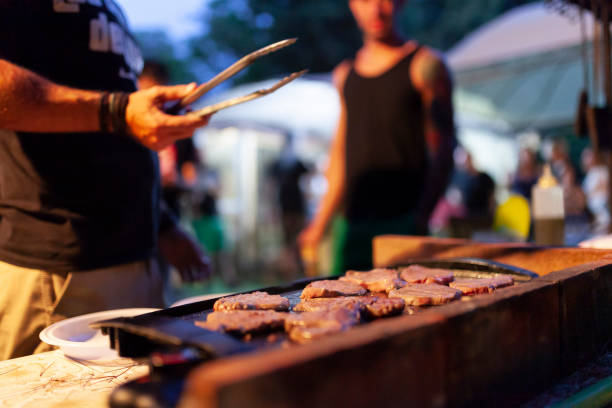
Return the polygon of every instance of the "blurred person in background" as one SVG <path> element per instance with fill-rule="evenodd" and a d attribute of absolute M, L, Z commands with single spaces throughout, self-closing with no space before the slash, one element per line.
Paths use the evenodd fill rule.
<path fill-rule="evenodd" d="M 550 155 L 549 160 L 551 165 L 551 169 L 557 180 L 561 181 L 568 170 L 569 171 L 573 171 L 573 165 L 569 156 L 568 148 L 566 140 L 561 139 L 553 140 L 550 149 Z"/>
<path fill-rule="evenodd" d="M 564 210 L 566 217 L 584 216 L 587 207 L 586 204 L 586 197 L 581 187 L 576 178 L 576 173 L 573 167 L 566 167 L 562 176 L 560 183 L 563 188 L 564 196 Z"/>
<path fill-rule="evenodd" d="M 564 241 L 566 245 L 575 245 L 591 236 L 592 215 L 588 209 L 585 194 L 577 181 L 576 172 L 573 166 L 565 166 L 564 171 L 559 182 L 563 189 L 563 195 L 565 219 L 564 230 Z"/>
<path fill-rule="evenodd" d="M 586 203 L 585 195 L 581 187 L 577 181 L 577 171 L 570 158 L 567 142 L 561 138 L 550 140 L 548 158 L 554 176 L 563 189 L 564 197 L 564 209 L 566 220 L 566 230 L 568 222 L 575 222 L 585 217 Z"/>
<path fill-rule="evenodd" d="M 285 280 L 289 280 L 302 273 L 303 269 L 297 241 L 297 237 L 305 225 L 306 207 L 306 201 L 302 187 L 302 181 L 304 176 L 309 173 L 309 169 L 303 161 L 297 157 L 294 147 L 294 135 L 288 132 L 284 136 L 284 142 L 279 157 L 271 163 L 267 170 L 267 175 L 273 187 L 276 212 L 279 214 L 283 237 L 283 247 L 280 258 L 286 262 L 280 262 L 280 267 Z"/>
<path fill-rule="evenodd" d="M 409 234 L 426 234 L 431 212 L 444 191 L 453 167 L 453 151 L 455 144 L 452 98 L 452 80 L 448 70 L 438 53 L 411 40 L 405 41 L 397 31 L 395 20 L 404 0 L 348 0 L 349 7 L 363 36 L 363 44 L 353 59 L 342 62 L 333 72 L 333 78 L 341 99 L 341 115 L 331 148 L 328 172 L 328 189 L 314 218 L 299 239 L 305 253 L 318 245 L 328 226 L 336 215 L 332 229 L 334 244 L 333 274 L 340 274 L 349 269 L 368 269 L 372 267 L 372 237 L 386 233 Z"/>
<path fill-rule="evenodd" d="M 196 182 L 193 186 L 193 192 L 190 196 L 189 204 L 191 211 L 191 225 L 199 242 L 205 247 L 212 260 L 215 272 L 222 277 L 225 283 L 231 287 L 236 287 L 239 283 L 236 269 L 227 248 L 225 227 L 222 218 L 219 214 L 217 202 L 221 189 L 221 180 L 217 170 L 208 165 L 204 151 L 199 151 L 197 164 L 194 168 Z M 185 167 L 182 172 L 185 173 Z"/>
<path fill-rule="evenodd" d="M 582 183 L 582 187 L 586 198 L 586 203 L 589 210 L 593 217 L 593 233 L 598 234 L 604 234 L 608 232 L 610 222 L 609 203 L 609 175 L 608 170 L 601 158 L 601 156 L 595 153 L 591 147 L 586 147 L 581 154 L 581 163 L 585 176 Z"/>
<path fill-rule="evenodd" d="M 163 307 L 159 270 L 154 256 L 158 250 L 188 279 L 202 279 L 209 275 L 208 260 L 179 228 L 160 198 L 158 161 L 156 152 L 182 138 L 190 137 L 197 128 L 206 125 L 208 118 L 166 115 L 160 108 L 164 102 L 181 99 L 195 88 L 195 84 L 169 87 L 156 87 L 137 92 L 137 77 L 142 66 L 141 54 L 127 27 L 125 17 L 115 2 L 72 1 L 2 0 L 0 4 L 0 73 L 0 287 L 0 360 L 48 350 L 50 346 L 41 343 L 37 336 L 43 328 L 64 318 L 102 310 L 131 307 Z"/>
<path fill-rule="evenodd" d="M 538 162 L 537 153 L 531 149 L 527 148 L 522 148 L 519 153 L 519 161 L 517 169 L 511 181 L 510 186 L 511 191 L 521 195 L 530 201 L 532 188 L 536 184 L 541 172 L 541 167 Z"/>
<path fill-rule="evenodd" d="M 452 237 L 461 237 L 470 238 L 474 230 L 486 230 L 492 226 L 495 207 L 495 182 L 486 172 L 480 171 L 474 166 L 471 153 L 459 145 L 454 152 L 455 168 L 450 183 L 444 196 L 437 204 L 430 220 L 430 227 L 439 233 L 447 229 Z"/>

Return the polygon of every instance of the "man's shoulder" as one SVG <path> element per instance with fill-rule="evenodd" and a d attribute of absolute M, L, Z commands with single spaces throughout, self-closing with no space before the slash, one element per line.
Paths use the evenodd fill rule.
<path fill-rule="evenodd" d="M 421 46 L 417 51 L 414 57 L 413 63 L 411 65 L 411 77 L 417 87 L 427 87 L 440 80 L 450 80 L 450 71 L 445 60 L 443 53 L 435 49 L 425 46 Z"/>
<path fill-rule="evenodd" d="M 433 67 L 434 68 L 448 70 L 447 64 L 445 60 L 444 54 L 438 50 L 425 46 L 421 46 L 416 52 L 413 62 L 413 66 L 418 69 L 429 68 Z"/>
<path fill-rule="evenodd" d="M 345 81 L 353 65 L 353 59 L 345 59 L 339 64 L 335 67 L 332 73 L 332 77 L 334 85 L 340 90 L 343 86 Z"/>

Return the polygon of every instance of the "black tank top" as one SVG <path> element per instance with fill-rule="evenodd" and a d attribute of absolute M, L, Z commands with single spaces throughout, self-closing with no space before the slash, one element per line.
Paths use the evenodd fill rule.
<path fill-rule="evenodd" d="M 410 78 L 410 66 L 414 56 L 418 48 L 404 57 L 395 65 L 380 75 L 373 77 L 363 77 L 351 68 L 344 85 L 344 93 L 347 113 L 346 146 L 346 190 L 344 204 L 345 216 L 350 220 L 365 220 L 389 218 L 411 212 L 417 205 L 423 186 L 427 162 L 422 102 L 420 93 L 415 89 Z"/>

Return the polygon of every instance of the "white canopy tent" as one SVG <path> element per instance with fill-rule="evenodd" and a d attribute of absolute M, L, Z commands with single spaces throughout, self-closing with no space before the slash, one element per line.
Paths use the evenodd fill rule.
<path fill-rule="evenodd" d="M 254 126 L 259 127 L 265 126 L 290 131 L 298 136 L 309 135 L 328 139 L 333 133 L 339 113 L 339 101 L 337 93 L 330 80 L 330 76 L 326 76 L 300 78 L 271 94 L 252 101 L 223 110 L 215 114 L 211 119 L 210 126 L 217 127 L 223 127 L 228 125 L 242 127 Z M 208 104 L 227 99 L 248 94 L 257 90 L 270 87 L 278 79 L 271 79 L 263 81 L 238 86 L 208 99 L 204 100 L 202 104 Z"/>
<path fill-rule="evenodd" d="M 578 94 L 584 87 L 581 47 L 582 40 L 577 8 L 569 5 L 567 15 L 561 15 L 555 10 L 543 3 L 534 3 L 514 9 L 487 24 L 468 36 L 447 53 L 447 60 L 456 78 L 456 107 L 459 112 L 473 120 L 478 116 L 485 123 L 507 122 L 505 130 L 515 132 L 533 128 L 540 129 L 571 124 L 576 111 Z M 584 17 L 587 42 L 592 38 L 593 22 L 590 13 L 585 13 Z M 586 50 L 590 58 L 590 44 Z"/>
<path fill-rule="evenodd" d="M 447 60 L 453 70 L 465 70 L 511 60 L 529 55 L 533 55 L 578 45 L 581 41 L 580 27 L 578 19 L 578 9 L 574 6 L 568 6 L 570 15 L 562 15 L 542 2 L 538 2 L 515 8 L 477 29 L 451 49 L 447 54 Z M 592 37 L 593 20 L 590 13 L 585 13 L 584 18 L 586 29 L 587 37 L 590 41 Z"/>
<path fill-rule="evenodd" d="M 472 152 L 476 166 L 491 173 L 498 182 L 504 182 L 508 173 L 513 172 L 518 161 L 518 145 L 515 137 L 523 133 L 572 125 L 577 107 L 578 96 L 584 85 L 581 46 L 582 40 L 578 8 L 569 5 L 565 16 L 542 1 L 513 9 L 476 30 L 447 52 L 446 57 L 455 78 L 454 102 L 460 141 Z M 587 42 L 592 39 L 593 21 L 590 13 L 584 13 L 584 19 Z M 496 144 L 499 148 L 491 150 L 490 146 Z M 590 44 L 587 48 L 590 57 Z"/>

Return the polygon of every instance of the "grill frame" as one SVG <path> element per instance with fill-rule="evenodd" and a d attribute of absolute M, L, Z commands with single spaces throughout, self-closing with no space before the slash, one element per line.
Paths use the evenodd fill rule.
<path fill-rule="evenodd" d="M 283 344 L 287 336 L 281 335 L 275 340 L 271 342 L 260 336 L 246 342 L 229 335 L 204 329 L 193 324 L 197 320 L 205 320 L 207 314 L 213 311 L 213 306 L 218 297 L 206 300 L 169 308 L 134 317 L 120 318 L 94 323 L 89 326 L 102 330 L 103 334 L 109 335 L 110 345 L 123 357 L 139 358 L 161 350 L 188 347 L 198 350 L 202 361 L 212 360 L 239 354 L 255 352 L 277 347 Z M 478 258 L 451 258 L 447 259 L 416 259 L 400 263 L 389 267 L 395 269 L 415 264 L 427 267 L 450 269 L 459 277 L 487 277 L 503 274 L 513 275 L 517 284 L 528 282 L 539 276 L 534 272 L 514 266 Z M 289 298 L 292 307 L 299 302 L 301 290 L 311 282 L 328 279 L 336 279 L 340 276 L 300 279 L 288 284 L 246 291 L 237 294 L 249 293 L 259 290 Z M 423 307 L 417 310 L 425 310 L 442 307 L 444 305 Z M 413 314 L 413 309 L 407 308 L 405 314 Z"/>

